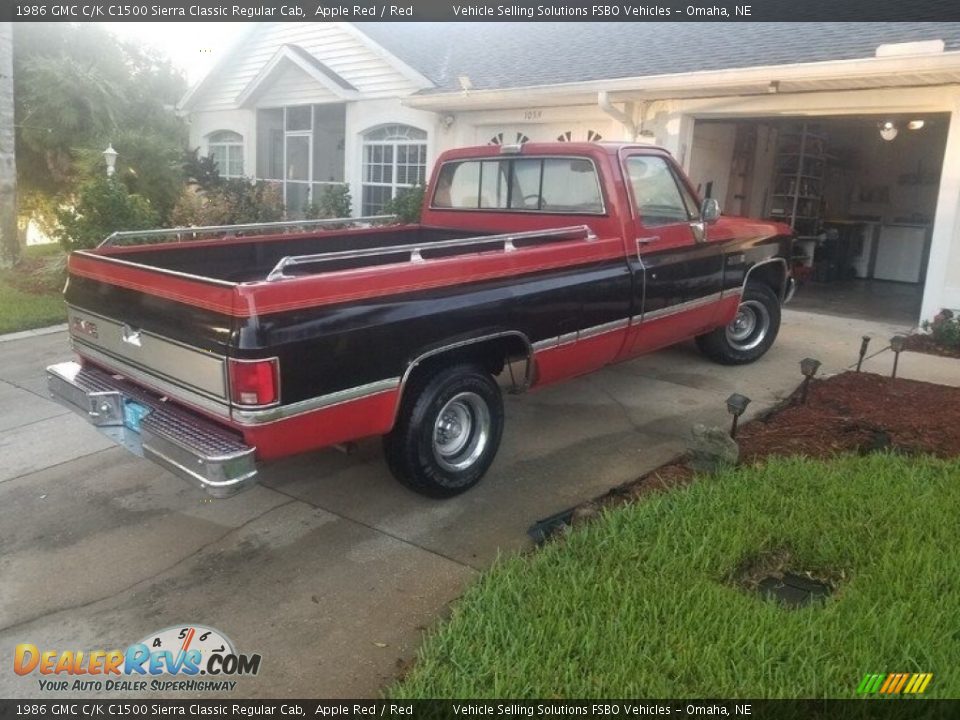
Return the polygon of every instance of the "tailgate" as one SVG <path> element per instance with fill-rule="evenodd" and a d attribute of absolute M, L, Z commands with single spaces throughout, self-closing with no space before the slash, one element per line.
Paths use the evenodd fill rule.
<path fill-rule="evenodd" d="M 121 260 L 82 252 L 71 255 L 65 297 L 68 308 L 68 324 L 72 343 L 78 355 L 171 397 L 222 417 L 229 417 L 229 404 L 226 360 L 234 327 L 232 315 L 233 284 L 193 277 L 137 265 Z"/>

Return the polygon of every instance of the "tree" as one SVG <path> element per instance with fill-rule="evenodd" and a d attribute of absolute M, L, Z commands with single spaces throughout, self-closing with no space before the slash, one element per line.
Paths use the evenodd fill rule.
<path fill-rule="evenodd" d="M 15 263 L 19 256 L 19 245 L 16 216 L 16 192 L 17 186 L 15 152 L 13 58 L 13 41 L 12 24 L 8 22 L 0 23 L 0 253 L 5 263 Z"/>
<path fill-rule="evenodd" d="M 117 177 L 131 193 L 145 197 L 163 219 L 171 212 L 182 184 L 179 159 L 186 140 L 185 126 L 173 109 L 186 86 L 183 77 L 164 57 L 119 40 L 96 24 L 18 23 L 14 28 L 16 48 L 14 63 L 16 134 L 21 216 L 28 215 L 45 222 L 52 230 L 58 206 L 71 202 L 74 190 L 88 178 L 104 172 L 101 152 L 110 142 L 119 153 Z"/>

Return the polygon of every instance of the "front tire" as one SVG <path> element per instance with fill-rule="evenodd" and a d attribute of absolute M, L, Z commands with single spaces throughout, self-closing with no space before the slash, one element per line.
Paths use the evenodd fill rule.
<path fill-rule="evenodd" d="M 392 473 L 400 482 L 418 493 L 435 498 L 447 498 L 461 493 L 476 485 L 492 464 L 501 440 L 504 418 L 502 397 L 499 386 L 482 367 L 472 364 L 459 364 L 413 377 L 406 390 L 395 427 L 384 439 L 385 458 Z"/>
<path fill-rule="evenodd" d="M 727 325 L 697 337 L 696 342 L 702 353 L 715 362 L 726 365 L 737 365 L 751 363 L 763 356 L 772 345 L 778 333 L 781 321 L 781 309 L 779 299 L 769 286 L 761 284 L 747 286 L 742 296 L 735 318 Z"/>

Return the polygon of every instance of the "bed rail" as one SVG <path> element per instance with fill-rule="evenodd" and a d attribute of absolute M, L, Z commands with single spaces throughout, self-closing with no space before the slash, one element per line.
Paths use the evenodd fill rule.
<path fill-rule="evenodd" d="M 397 220 L 395 215 L 378 215 L 353 218 L 338 218 L 307 220 L 297 220 L 227 225 L 203 226 L 193 226 L 146 230 L 120 231 L 114 232 L 99 244 L 99 248 L 114 246 L 119 241 L 141 239 L 156 242 L 180 242 L 198 239 L 197 235 L 218 235 L 222 238 L 242 237 L 252 231 L 258 234 L 266 234 L 272 231 L 289 232 L 344 225 L 368 225 L 384 224 Z"/>
<path fill-rule="evenodd" d="M 407 255 L 405 262 L 424 262 L 423 253 L 442 249 L 459 249 L 468 250 L 492 245 L 502 252 L 511 252 L 519 250 L 514 243 L 525 240 L 550 239 L 558 241 L 577 240 L 595 241 L 596 236 L 586 224 L 547 230 L 539 230 L 505 234 L 469 237 L 441 241 L 389 246 L 315 254 L 282 257 L 267 276 L 266 281 L 275 281 L 291 278 L 285 271 L 290 268 L 300 265 L 312 265 L 340 261 L 396 255 Z"/>

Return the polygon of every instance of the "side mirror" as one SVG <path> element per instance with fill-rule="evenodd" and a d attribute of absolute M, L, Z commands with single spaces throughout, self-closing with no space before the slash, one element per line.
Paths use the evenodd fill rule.
<path fill-rule="evenodd" d="M 714 222 L 720 218 L 721 212 L 718 200 L 714 198 L 709 198 L 704 200 L 701 209 L 701 219 L 703 222 L 710 223 Z"/>

